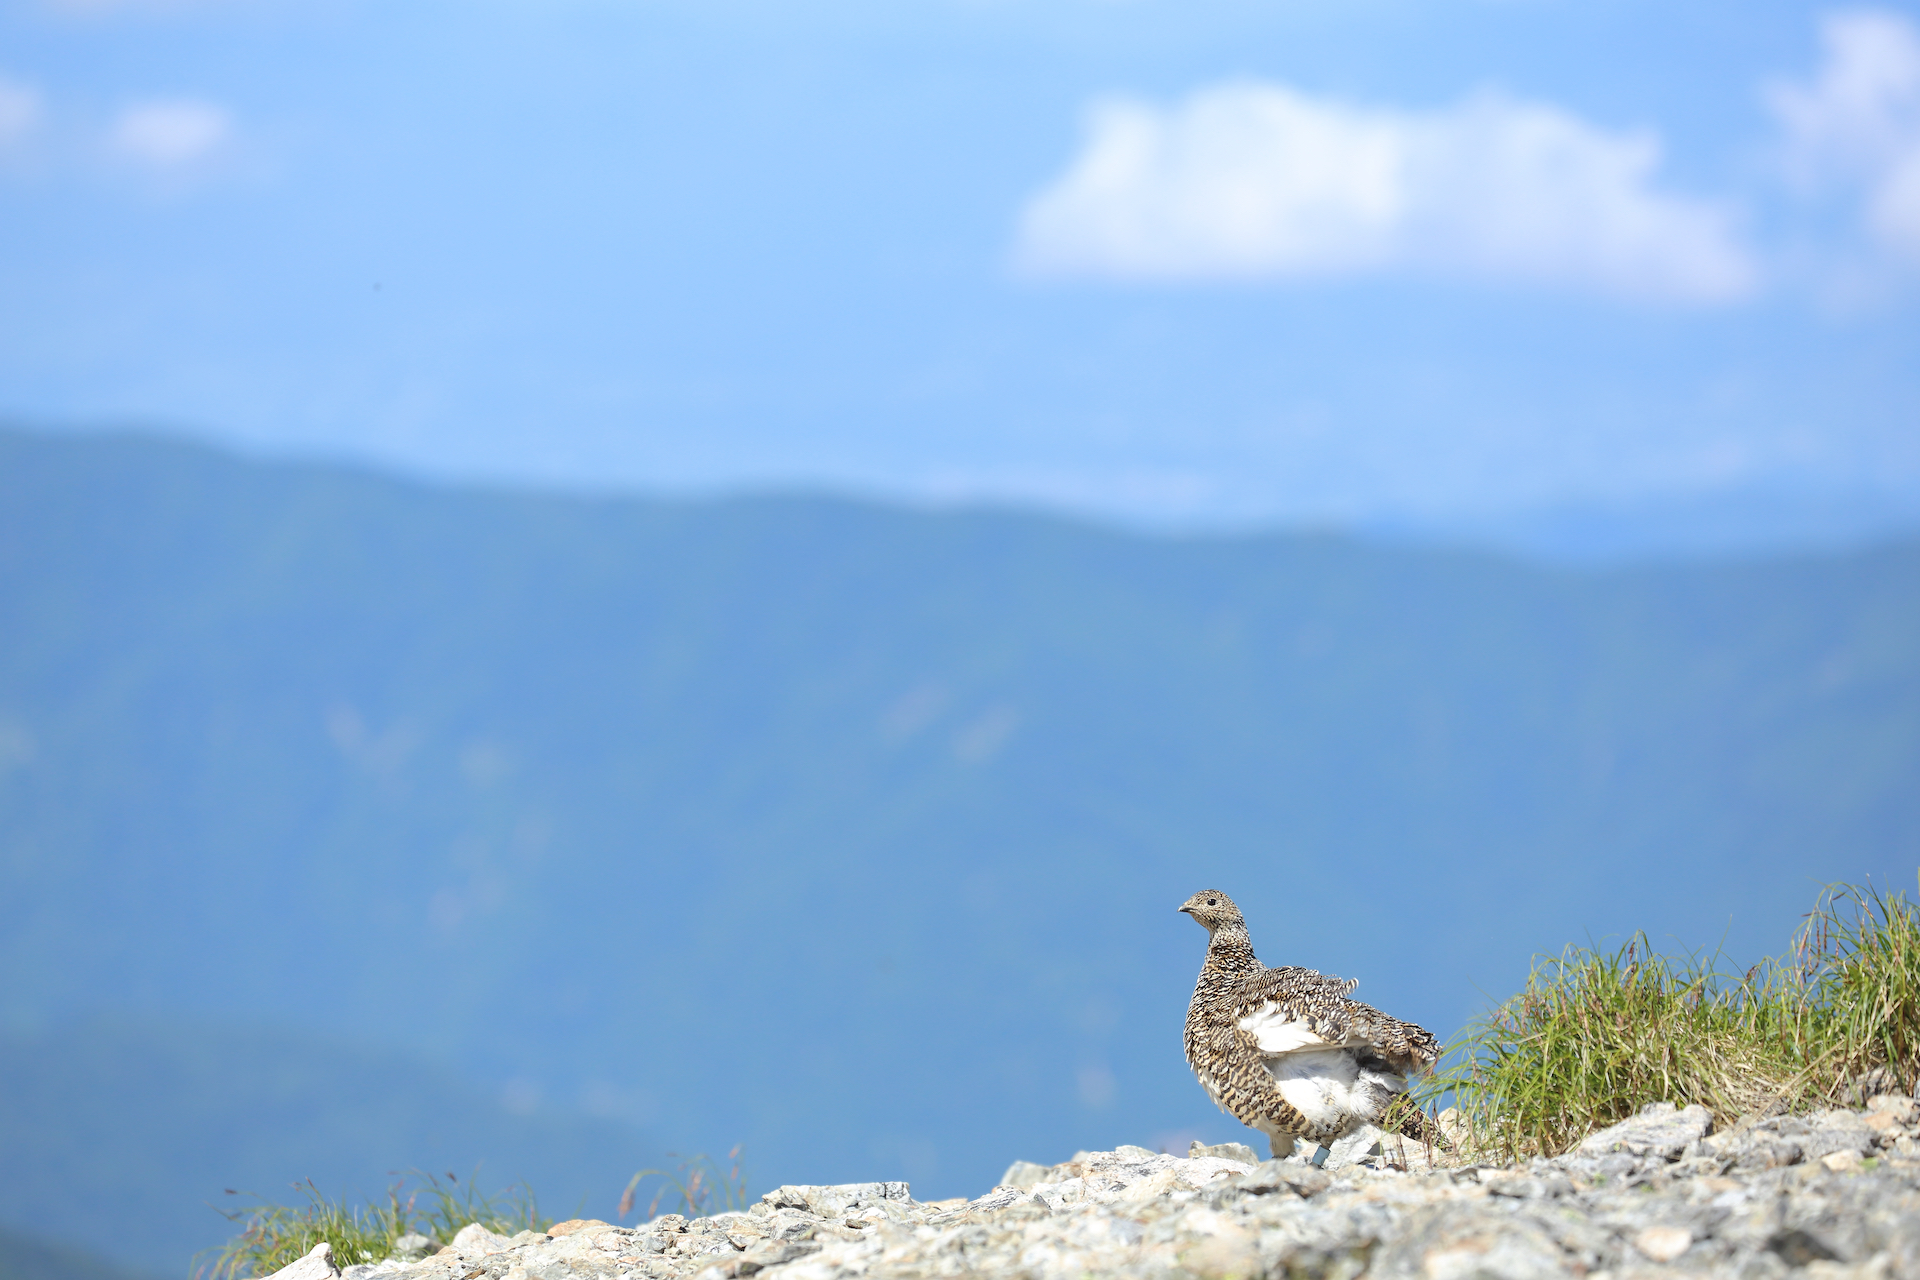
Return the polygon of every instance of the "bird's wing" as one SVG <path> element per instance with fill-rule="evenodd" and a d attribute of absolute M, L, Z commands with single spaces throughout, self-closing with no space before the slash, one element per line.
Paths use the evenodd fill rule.
<path fill-rule="evenodd" d="M 1255 1008 L 1237 1020 L 1238 1028 L 1252 1035 L 1262 1056 L 1274 1057 L 1306 1049 L 1319 1049 L 1339 1047 L 1339 1042 L 1330 1040 L 1321 1034 L 1312 1020 L 1301 1016 L 1293 1009 L 1280 1002 L 1270 1001 Z"/>
<path fill-rule="evenodd" d="M 1345 997 L 1358 985 L 1305 967 L 1266 968 L 1241 984 L 1236 994 L 1235 1025 L 1253 1036 L 1263 1056 L 1274 1056 L 1304 1050 L 1344 1047 L 1347 1039 L 1346 1019 L 1342 1016 L 1353 1003 Z"/>
<path fill-rule="evenodd" d="M 1297 967 L 1268 969 L 1242 983 L 1236 993 L 1234 1020 L 1239 1029 L 1252 1036 L 1262 1056 L 1271 1058 L 1297 1052 L 1338 1048 L 1364 1049 L 1383 1058 L 1401 1074 L 1417 1074 L 1436 1062 L 1440 1048 L 1432 1035 L 1417 1025 L 1395 1019 L 1348 996 L 1358 983 Z"/>

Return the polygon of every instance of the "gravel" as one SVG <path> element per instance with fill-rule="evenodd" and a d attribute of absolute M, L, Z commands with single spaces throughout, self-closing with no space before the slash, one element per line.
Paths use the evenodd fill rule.
<path fill-rule="evenodd" d="M 561 1280 L 574 1277 L 664 1280 L 882 1280 L 928 1277 L 1003 1276 L 1051 1280 L 1199 1277 L 1419 1277 L 1423 1280 L 1525 1280 L 1562 1276 L 1598 1280 L 1660 1275 L 1837 1280 L 1844 1277 L 1920 1279 L 1920 1110 L 1910 1097 L 1876 1097 L 1866 1110 L 1754 1118 L 1715 1133 L 1704 1110 L 1659 1104 L 1586 1140 L 1571 1154 L 1509 1166 L 1466 1165 L 1411 1142 L 1369 1134 L 1319 1170 L 1296 1158 L 1252 1164 L 1252 1151 L 1236 1144 L 1196 1149 L 1185 1159 L 1126 1145 L 1048 1166 L 1017 1162 L 1002 1185 L 971 1201 L 917 1202 L 904 1182 L 779 1187 L 746 1212 L 695 1218 L 667 1215 L 635 1228 L 582 1220 L 506 1238 L 470 1226 L 432 1257 L 349 1268 L 347 1280 Z"/>

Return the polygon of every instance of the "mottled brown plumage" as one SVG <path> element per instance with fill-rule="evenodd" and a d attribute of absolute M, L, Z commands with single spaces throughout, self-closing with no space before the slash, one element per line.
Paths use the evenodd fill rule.
<path fill-rule="evenodd" d="M 1437 1040 L 1425 1029 L 1348 998 L 1356 984 L 1300 967 L 1269 968 L 1257 961 L 1240 910 L 1226 895 L 1209 889 L 1193 896 L 1180 908 L 1209 930 L 1210 942 L 1188 1012 L 1185 1035 L 1186 1056 L 1203 1086 L 1221 1109 L 1269 1136 L 1275 1156 L 1289 1153 L 1297 1136 L 1324 1146 L 1361 1124 L 1379 1121 L 1408 1078 L 1428 1070 L 1440 1055 Z"/>

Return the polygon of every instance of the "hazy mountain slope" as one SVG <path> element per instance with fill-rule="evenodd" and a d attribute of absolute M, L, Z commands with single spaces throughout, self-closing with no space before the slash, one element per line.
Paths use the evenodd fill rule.
<path fill-rule="evenodd" d="M 0 1280 L 157 1280 L 160 1272 L 134 1272 L 83 1251 L 31 1236 L 0 1229 Z"/>
<path fill-rule="evenodd" d="M 229 1188 L 281 1202 L 303 1203 L 292 1182 L 310 1177 L 328 1195 L 381 1196 L 398 1174 L 417 1167 L 464 1182 L 478 1167 L 480 1188 L 489 1193 L 522 1179 L 544 1194 L 543 1208 L 564 1218 L 587 1195 L 609 1211 L 627 1177 L 653 1160 L 658 1148 L 629 1125 L 534 1109 L 518 1114 L 446 1070 L 344 1038 L 188 1023 L 96 1021 L 0 1038 L 0 1144 L 10 1155 L 0 1168 L 0 1221 L 172 1276 L 185 1276 L 195 1252 L 225 1240 L 234 1231 L 215 1209 L 244 1210 L 256 1201 L 224 1194 Z"/>
<path fill-rule="evenodd" d="M 1247 908 L 1262 956 L 1361 977 L 1361 995 L 1449 1032 L 1490 993 L 1511 989 L 1533 949 L 1638 926 L 1748 953 L 1780 947 L 1821 878 L 1913 874 L 1920 845 L 1920 546 L 1751 562 L 1582 572 L 1315 537 L 1151 541 L 1003 511 L 930 515 L 798 497 L 669 504 L 434 489 L 320 466 L 263 466 L 164 442 L 1 435 L 0 462 L 0 1010 L 16 1022 L 95 1009 L 276 1020 L 403 1045 L 501 1089 L 621 1114 L 673 1143 L 718 1150 L 744 1139 L 764 1182 L 910 1176 L 930 1195 L 979 1188 L 1014 1154 L 1041 1158 L 1187 1128 L 1229 1136 L 1181 1062 L 1177 1031 L 1203 939 L 1173 908 L 1203 884 L 1230 889 Z"/>

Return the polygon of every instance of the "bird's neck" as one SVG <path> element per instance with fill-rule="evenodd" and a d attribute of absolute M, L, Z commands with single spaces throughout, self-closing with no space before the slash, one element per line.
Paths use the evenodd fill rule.
<path fill-rule="evenodd" d="M 1236 975 L 1257 972 L 1261 966 L 1254 953 L 1245 925 L 1221 926 L 1213 932 L 1209 942 L 1204 968 L 1218 973 Z"/>

